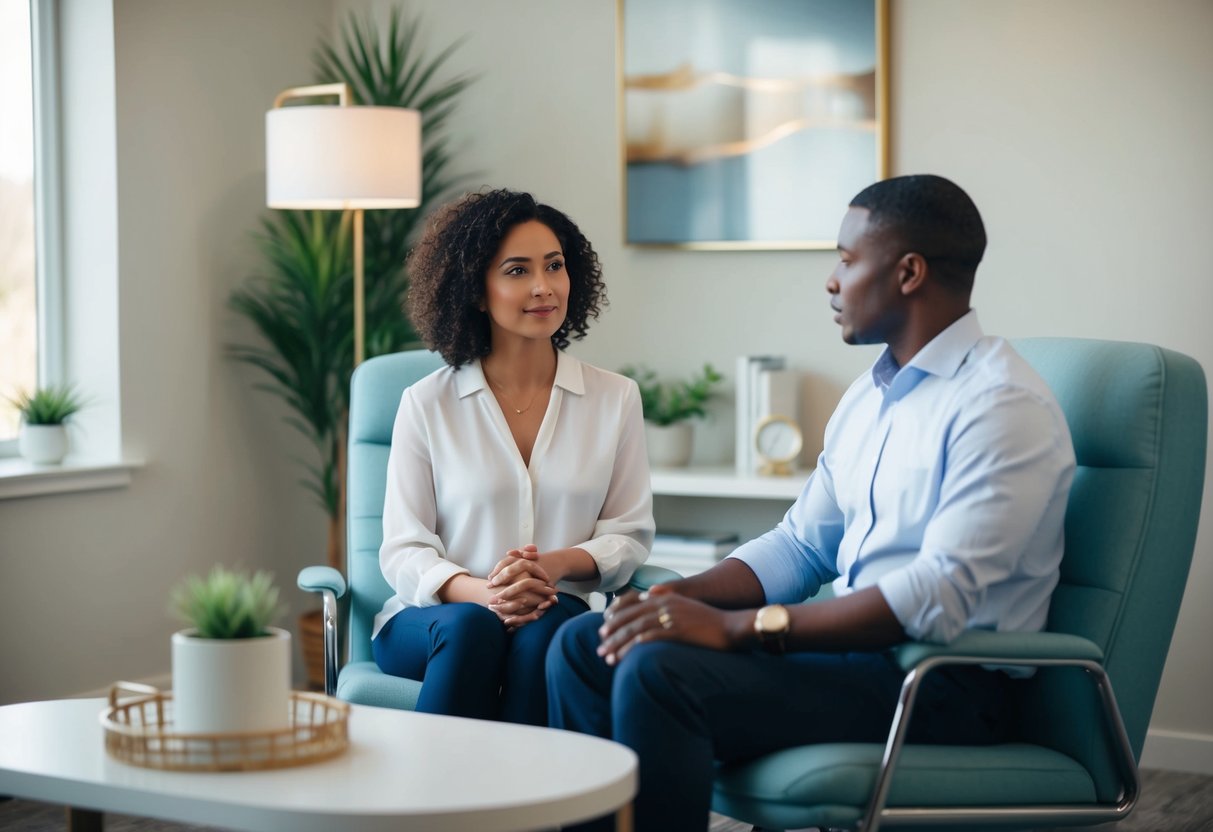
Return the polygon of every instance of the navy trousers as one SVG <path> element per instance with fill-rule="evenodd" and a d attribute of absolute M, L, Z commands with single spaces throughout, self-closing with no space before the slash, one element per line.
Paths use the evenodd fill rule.
<path fill-rule="evenodd" d="M 639 757 L 639 790 L 635 806 L 636 832 L 701 832 L 708 828 L 714 761 L 736 762 L 792 746 L 830 742 L 885 742 L 904 675 L 886 652 L 761 654 L 724 652 L 669 642 L 652 642 L 634 647 L 615 669 L 596 654 L 601 614 L 580 616 L 560 629 L 549 650 L 547 674 L 550 725 L 616 740 L 633 749 Z M 954 671 L 936 671 L 925 677 L 911 724 L 909 741 L 967 744 L 990 743 L 1002 738 L 1007 687 L 1014 683 L 1003 674 L 978 668 L 959 668 Z M 603 819 L 577 828 L 589 830 L 613 828 Z"/>
<path fill-rule="evenodd" d="M 468 602 L 405 609 L 393 616 L 373 639 L 372 650 L 377 665 L 383 672 L 424 682 L 417 705 L 417 711 L 536 725 L 547 725 L 547 706 L 544 681 L 544 659 L 553 636 L 561 624 L 588 610 L 588 605 L 576 596 L 559 593 L 556 603 L 538 619 L 509 634 L 495 613 L 482 606 Z"/>

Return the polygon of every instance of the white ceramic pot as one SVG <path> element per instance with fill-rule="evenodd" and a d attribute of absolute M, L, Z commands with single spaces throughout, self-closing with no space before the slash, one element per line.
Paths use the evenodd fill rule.
<path fill-rule="evenodd" d="M 686 420 L 663 426 L 649 422 L 645 422 L 646 441 L 649 460 L 654 467 L 682 467 L 687 465 L 692 454 L 693 426 L 691 422 Z"/>
<path fill-rule="evenodd" d="M 195 629 L 179 631 L 172 636 L 172 659 L 174 730 L 181 733 L 200 733 L 261 732 L 288 728 L 290 724 L 290 704 L 291 648 L 290 633 L 279 628 L 269 628 L 269 636 L 241 639 L 207 639 L 194 636 Z"/>
<path fill-rule="evenodd" d="M 22 423 L 18 436 L 18 448 L 22 457 L 34 464 L 56 464 L 62 461 L 68 450 L 68 438 L 65 426 L 61 424 L 45 424 L 31 425 Z"/>

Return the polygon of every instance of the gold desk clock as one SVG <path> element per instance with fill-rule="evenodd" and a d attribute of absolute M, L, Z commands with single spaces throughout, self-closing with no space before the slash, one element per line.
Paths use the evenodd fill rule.
<path fill-rule="evenodd" d="M 763 476 L 790 476 L 793 472 L 792 464 L 799 456 L 803 443 L 802 433 L 796 422 L 786 416 L 778 415 L 770 415 L 759 422 L 755 427 L 754 438 L 757 455 L 761 463 L 758 473 Z"/>

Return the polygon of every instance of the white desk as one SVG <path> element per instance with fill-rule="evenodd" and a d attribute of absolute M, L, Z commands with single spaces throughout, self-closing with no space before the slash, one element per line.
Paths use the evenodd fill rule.
<path fill-rule="evenodd" d="M 333 761 L 263 772 L 195 773 L 162 771 L 126 765 L 106 755 L 99 715 L 107 704 L 101 698 L 24 703 L 0 707 L 0 794 L 78 807 L 73 818 L 82 826 L 100 827 L 100 812 L 108 811 L 247 830 L 273 830 L 377 832 L 381 830 L 530 830 L 554 827 L 619 811 L 621 827 L 630 824 L 630 802 L 636 791 L 636 756 L 622 745 L 569 732 L 352 705 L 349 749 Z"/>

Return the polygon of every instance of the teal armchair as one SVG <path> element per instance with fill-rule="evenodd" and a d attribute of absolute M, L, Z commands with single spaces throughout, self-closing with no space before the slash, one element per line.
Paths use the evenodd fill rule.
<path fill-rule="evenodd" d="M 322 596 L 325 637 L 325 693 L 353 703 L 410 710 L 414 708 L 423 683 L 381 673 L 373 658 L 371 648 L 372 620 L 392 592 L 379 569 L 378 553 L 382 540 L 382 525 L 388 457 L 394 421 L 404 389 L 444 365 L 438 353 L 416 350 L 375 357 L 358 366 L 352 377 L 347 470 L 347 580 L 335 569 L 324 566 L 310 566 L 298 573 L 298 587 Z M 632 586 L 642 588 L 677 575 L 656 567 L 645 566 L 633 576 Z"/>
<path fill-rule="evenodd" d="M 763 828 L 847 828 L 867 831 L 896 826 L 978 829 L 1022 829 L 1102 823 L 1121 819 L 1131 811 L 1139 793 L 1136 770 L 1192 558 L 1206 466 L 1208 396 L 1202 367 L 1184 355 L 1150 345 L 1088 340 L 1043 338 L 1018 341 L 1015 346 L 1043 377 L 1058 398 L 1073 434 L 1078 466 L 1065 520 L 1066 550 L 1045 633 L 968 632 L 950 645 L 906 644 L 899 651 L 907 675 L 886 744 L 824 744 L 789 749 L 719 770 L 713 798 L 714 810 Z M 1020 693 L 1014 742 L 991 746 L 960 747 L 903 744 L 921 677 L 947 663 L 1022 664 L 1040 668 Z"/>

